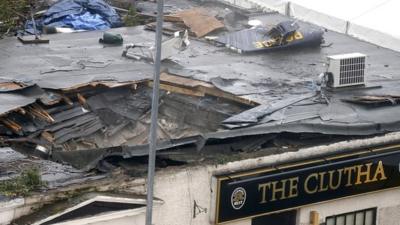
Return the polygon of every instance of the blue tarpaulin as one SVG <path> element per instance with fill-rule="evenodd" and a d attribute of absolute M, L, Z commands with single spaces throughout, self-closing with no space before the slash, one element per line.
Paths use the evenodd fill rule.
<path fill-rule="evenodd" d="M 118 27 L 122 26 L 122 22 L 118 14 L 112 7 L 102 0 L 60 0 L 49 8 L 43 17 L 42 24 L 46 26 L 63 27 L 67 27 L 72 28 L 76 30 L 102 30 L 110 28 Z"/>

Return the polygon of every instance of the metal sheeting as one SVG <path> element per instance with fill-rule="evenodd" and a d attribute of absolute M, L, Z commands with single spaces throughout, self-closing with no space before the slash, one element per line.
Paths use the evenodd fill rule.
<path fill-rule="evenodd" d="M 267 47 L 257 46 L 256 42 L 260 43 L 272 39 L 272 37 L 268 34 L 268 30 L 264 27 L 259 27 L 248 29 L 226 34 L 218 38 L 216 41 L 223 44 L 227 47 L 242 52 L 247 52 L 268 51 L 287 48 L 291 48 L 303 46 L 318 46 L 322 41 L 323 30 L 307 26 L 307 28 L 303 28 L 299 29 L 303 37 L 303 38 L 298 40 L 294 40 L 286 44 L 275 46 Z"/>

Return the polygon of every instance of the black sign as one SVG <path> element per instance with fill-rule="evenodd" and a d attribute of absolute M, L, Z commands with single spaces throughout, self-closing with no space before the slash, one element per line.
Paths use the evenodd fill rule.
<path fill-rule="evenodd" d="M 264 171 L 252 173 L 218 177 L 217 199 L 216 212 L 216 222 L 217 224 L 240 219 L 247 218 L 279 211 L 296 208 L 301 206 L 359 194 L 391 188 L 400 186 L 400 152 L 391 152 L 382 154 L 330 163 L 316 165 L 282 171 Z"/>

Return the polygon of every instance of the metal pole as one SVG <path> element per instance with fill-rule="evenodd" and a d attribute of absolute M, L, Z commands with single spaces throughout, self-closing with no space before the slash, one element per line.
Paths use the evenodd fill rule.
<path fill-rule="evenodd" d="M 157 13 L 156 36 L 156 56 L 154 62 L 153 92 L 152 104 L 151 111 L 151 121 L 150 130 L 149 149 L 148 169 L 147 190 L 147 195 L 146 218 L 146 225 L 152 225 L 153 194 L 154 180 L 155 166 L 156 152 L 156 148 L 158 120 L 159 92 L 160 75 L 161 59 L 161 50 L 163 18 L 163 14 L 164 0 L 157 0 Z"/>

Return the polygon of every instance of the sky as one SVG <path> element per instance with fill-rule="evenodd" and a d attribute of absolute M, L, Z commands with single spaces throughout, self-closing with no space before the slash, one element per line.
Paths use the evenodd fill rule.
<path fill-rule="evenodd" d="M 400 38 L 400 0 L 333 0 L 329 1 L 325 0 L 290 0 L 290 1 L 319 12 L 339 18 L 353 23 L 389 34 L 397 38 Z"/>

